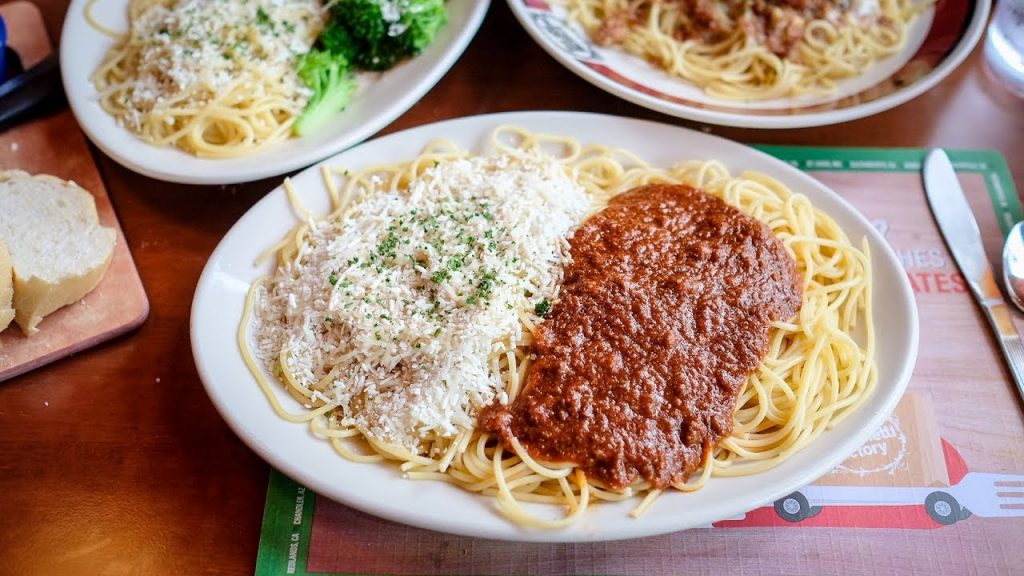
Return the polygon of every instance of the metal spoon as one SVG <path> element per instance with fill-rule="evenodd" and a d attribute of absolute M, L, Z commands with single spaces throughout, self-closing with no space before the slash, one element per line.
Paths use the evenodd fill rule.
<path fill-rule="evenodd" d="M 1018 222 L 1010 231 L 1005 242 L 1003 252 L 1003 271 L 1004 285 L 1013 303 L 1019 310 L 1024 311 L 1024 222 Z"/>

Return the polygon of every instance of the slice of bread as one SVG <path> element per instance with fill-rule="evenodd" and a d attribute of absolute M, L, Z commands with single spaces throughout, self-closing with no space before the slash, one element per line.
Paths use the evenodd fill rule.
<path fill-rule="evenodd" d="M 33 176 L 17 170 L 0 172 L 0 237 L 6 242 L 13 264 L 13 272 L 15 321 L 26 335 L 34 334 L 43 317 L 64 306 L 78 301 L 98 285 L 112 258 L 116 235 L 113 229 L 100 226 L 93 196 L 76 184 L 45 175 Z"/>
<path fill-rule="evenodd" d="M 0 238 L 0 331 L 2 331 L 8 326 L 15 316 L 15 312 L 12 306 L 13 290 L 13 274 L 12 261 L 8 250 L 5 243 Z"/>

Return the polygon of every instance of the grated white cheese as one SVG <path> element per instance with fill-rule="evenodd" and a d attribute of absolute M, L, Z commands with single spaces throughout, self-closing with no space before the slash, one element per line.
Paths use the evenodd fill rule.
<path fill-rule="evenodd" d="M 854 11 L 857 17 L 859 18 L 876 17 L 881 11 L 879 0 L 854 0 Z"/>
<path fill-rule="evenodd" d="M 146 114 L 159 113 L 162 108 L 207 104 L 231 83 L 239 82 L 255 96 L 263 96 L 268 75 L 299 108 L 304 107 L 311 94 L 294 70 L 295 57 L 309 51 L 325 22 L 319 0 L 248 0 L 244 2 L 216 0 L 178 0 L 156 4 L 132 19 L 131 42 L 141 45 L 136 62 L 131 63 L 133 89 L 126 92 L 121 103 L 127 112 L 122 122 L 137 132 Z M 169 113 L 164 120 L 171 125 L 176 121 Z M 182 95 L 189 95 L 190 100 L 182 101 Z"/>
<path fill-rule="evenodd" d="M 879 0 L 841 0 L 833 6 L 828 7 L 825 13 L 825 19 L 835 24 L 839 24 L 844 23 L 844 18 L 850 18 L 853 22 L 857 23 L 861 26 L 868 26 L 873 25 L 882 14 L 881 6 Z"/>
<path fill-rule="evenodd" d="M 257 354 L 271 371 L 275 369 L 282 349 L 296 378 L 308 387 L 327 377 L 329 383 L 315 398 L 340 407 L 344 424 L 358 426 L 373 438 L 419 452 L 428 439 L 452 436 L 475 425 L 477 411 L 497 396 L 503 401 L 503 382 L 488 361 L 492 353 L 523 338 L 520 314 L 532 314 L 536 302 L 555 298 L 568 255 L 568 237 L 590 206 L 582 188 L 569 179 L 560 163 L 545 156 L 519 154 L 445 162 L 428 170 L 403 192 L 372 191 L 342 219 L 315 223 L 295 260 L 280 269 L 257 298 L 255 332 Z"/>

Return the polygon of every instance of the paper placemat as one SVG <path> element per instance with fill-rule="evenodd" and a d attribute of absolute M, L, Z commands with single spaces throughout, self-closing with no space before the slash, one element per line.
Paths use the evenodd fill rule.
<path fill-rule="evenodd" d="M 526 575 L 670 575 L 683 573 L 790 574 L 1008 574 L 1024 570 L 1024 428 L 1020 404 L 991 334 L 945 245 L 928 209 L 919 173 L 924 149 L 832 149 L 764 146 L 764 150 L 808 172 L 847 199 L 871 220 L 900 256 L 916 295 L 921 319 L 920 353 L 908 393 L 882 428 L 832 473 L 771 505 L 709 527 L 623 542 L 575 544 L 533 544 L 490 541 L 443 534 L 384 521 L 322 498 L 274 470 L 271 475 L 255 574 Z M 981 228 L 990 261 L 997 265 L 1004 235 L 1023 213 L 1003 156 L 996 151 L 949 151 Z"/>

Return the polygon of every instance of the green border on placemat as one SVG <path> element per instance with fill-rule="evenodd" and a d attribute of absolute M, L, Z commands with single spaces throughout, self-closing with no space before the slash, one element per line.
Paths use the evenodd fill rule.
<path fill-rule="evenodd" d="M 767 145 L 753 145 L 758 149 L 776 157 L 803 171 L 827 170 L 832 171 L 887 172 L 920 172 L 928 149 L 918 148 L 829 148 Z M 1004 236 L 1008 233 L 1015 222 L 1024 219 L 1021 204 L 1004 157 L 998 150 L 968 150 L 946 149 L 956 172 L 980 173 L 985 176 L 988 191 Z"/>
<path fill-rule="evenodd" d="M 272 468 L 268 487 L 255 572 L 256 575 L 271 575 L 292 574 L 300 576 L 309 576 L 306 570 L 316 494 L 276 470 Z"/>
<path fill-rule="evenodd" d="M 333 576 L 321 573 L 312 573 L 306 571 L 316 495 L 276 470 L 272 470 L 270 475 L 255 574 L 259 576 L 276 576 L 281 574 Z M 759 145 L 753 146 L 804 171 L 919 172 L 927 150 L 915 148 L 829 148 Z M 1024 220 L 1024 213 L 1006 162 L 1001 153 L 994 150 L 947 150 L 955 169 L 959 172 L 979 173 L 984 175 L 991 200 L 1002 229 L 1004 236 L 1016 221 Z"/>

